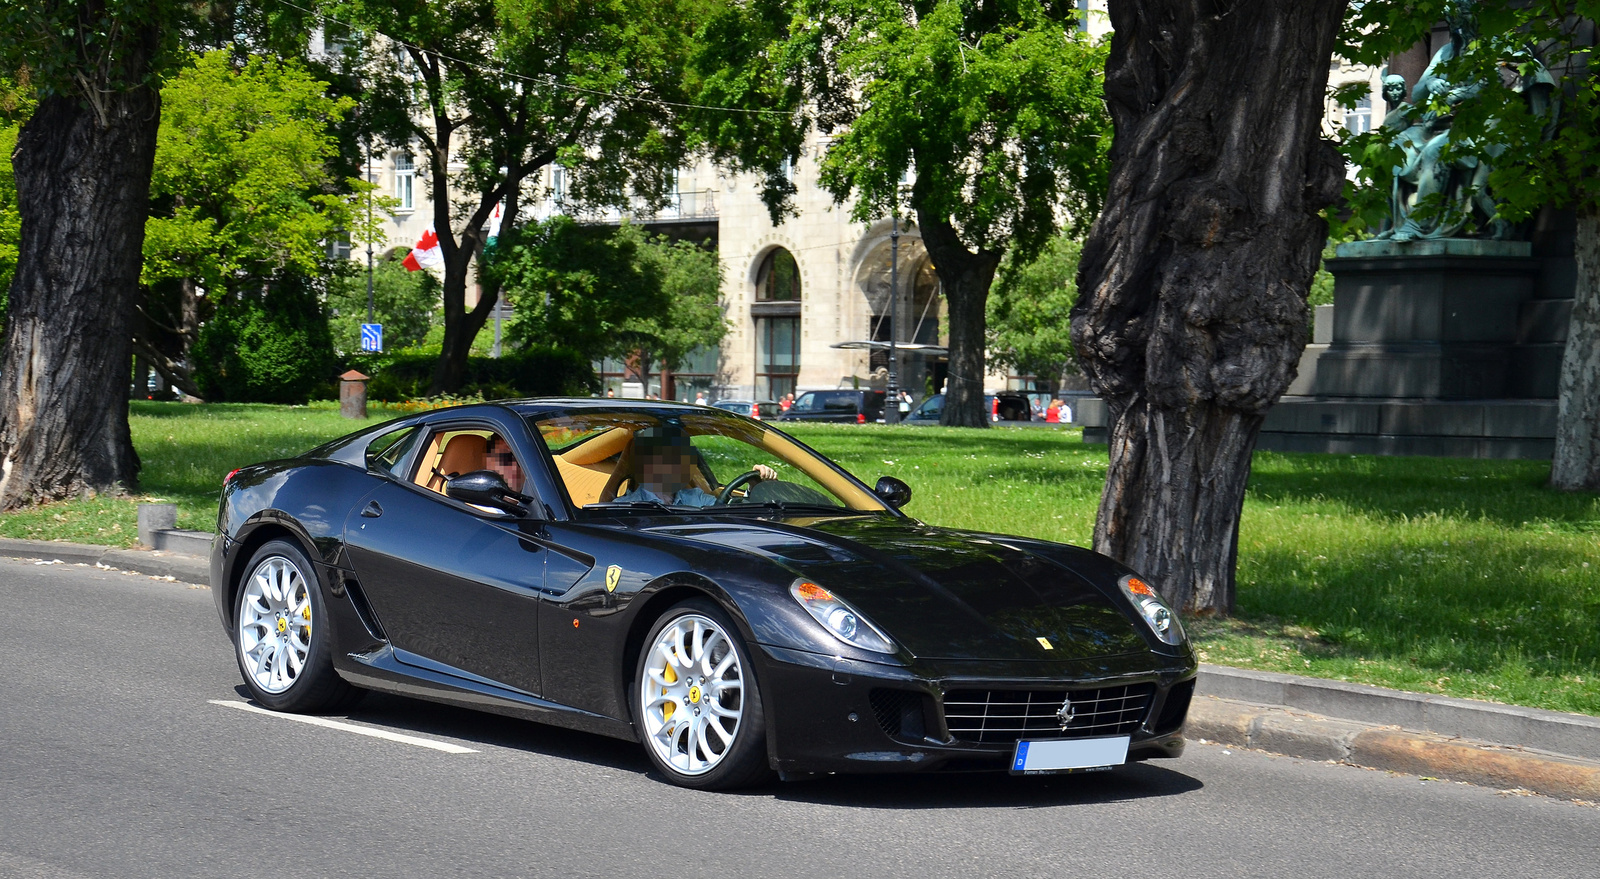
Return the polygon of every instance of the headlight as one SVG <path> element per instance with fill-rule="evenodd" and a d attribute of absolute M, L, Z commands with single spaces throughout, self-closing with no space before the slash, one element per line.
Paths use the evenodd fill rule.
<path fill-rule="evenodd" d="M 790 593 L 813 617 L 841 641 L 869 651 L 891 654 L 896 650 L 894 643 L 854 608 L 819 585 L 800 578 L 791 584 Z"/>
<path fill-rule="evenodd" d="M 1184 641 L 1185 635 L 1178 616 L 1153 588 L 1140 579 L 1131 575 L 1125 575 L 1119 581 L 1119 586 L 1158 637 L 1166 643 L 1176 645 Z"/>

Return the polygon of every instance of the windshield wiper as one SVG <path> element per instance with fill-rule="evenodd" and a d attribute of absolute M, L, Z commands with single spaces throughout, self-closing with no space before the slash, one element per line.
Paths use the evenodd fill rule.
<path fill-rule="evenodd" d="M 719 504 L 705 508 L 719 511 L 752 510 L 767 512 L 815 512 L 845 515 L 859 515 L 871 512 L 824 504 L 797 502 L 763 501 L 734 504 Z"/>
<path fill-rule="evenodd" d="M 637 500 L 635 501 L 619 501 L 590 503 L 582 508 L 586 510 L 657 510 L 667 512 L 690 512 L 705 508 L 676 504 L 668 504 L 660 501 L 648 500 Z"/>

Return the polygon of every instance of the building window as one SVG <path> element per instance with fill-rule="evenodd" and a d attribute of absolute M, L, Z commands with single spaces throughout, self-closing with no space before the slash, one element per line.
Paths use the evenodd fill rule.
<path fill-rule="evenodd" d="M 1372 97 L 1368 95 L 1359 99 L 1354 106 L 1346 109 L 1344 115 L 1344 127 L 1351 134 L 1362 134 L 1371 130 L 1372 124 Z"/>
<path fill-rule="evenodd" d="M 781 400 L 784 395 L 795 391 L 800 362 L 799 344 L 800 340 L 800 321 L 798 317 L 763 317 L 757 319 L 757 371 L 755 395 L 757 399 Z"/>
<path fill-rule="evenodd" d="M 801 299 L 801 288 L 798 267 L 795 259 L 789 251 L 778 247 L 770 252 L 763 261 L 757 276 L 757 301 L 797 301 Z"/>
<path fill-rule="evenodd" d="M 1088 33 L 1089 29 L 1088 18 L 1089 20 L 1089 0 L 1078 0 L 1077 5 L 1077 28 L 1080 33 Z"/>
<path fill-rule="evenodd" d="M 567 171 L 559 165 L 552 165 L 550 174 L 551 186 L 551 196 L 553 203 L 559 207 L 563 204 L 567 196 Z"/>
<path fill-rule="evenodd" d="M 415 167 L 412 157 L 407 154 L 401 153 L 396 155 L 394 162 L 395 170 L 395 196 L 398 202 L 397 210 L 409 212 L 415 210 L 414 190 L 415 176 Z"/>

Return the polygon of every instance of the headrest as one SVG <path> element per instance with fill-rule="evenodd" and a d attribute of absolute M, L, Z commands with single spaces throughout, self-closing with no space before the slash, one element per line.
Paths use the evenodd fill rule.
<path fill-rule="evenodd" d="M 473 434 L 458 434 L 448 441 L 440 460 L 437 470 L 446 476 L 459 475 L 484 469 L 487 449 L 487 441 L 485 437 Z"/>

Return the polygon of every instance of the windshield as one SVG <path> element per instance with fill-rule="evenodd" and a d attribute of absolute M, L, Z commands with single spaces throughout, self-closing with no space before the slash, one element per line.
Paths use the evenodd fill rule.
<path fill-rule="evenodd" d="M 559 475 L 575 507 L 611 511 L 631 509 L 684 512 L 713 508 L 724 512 L 735 508 L 879 512 L 888 510 L 880 499 L 831 463 L 781 434 L 756 423 L 721 412 L 702 410 L 619 409 L 531 414 L 527 420 L 549 447 Z"/>

